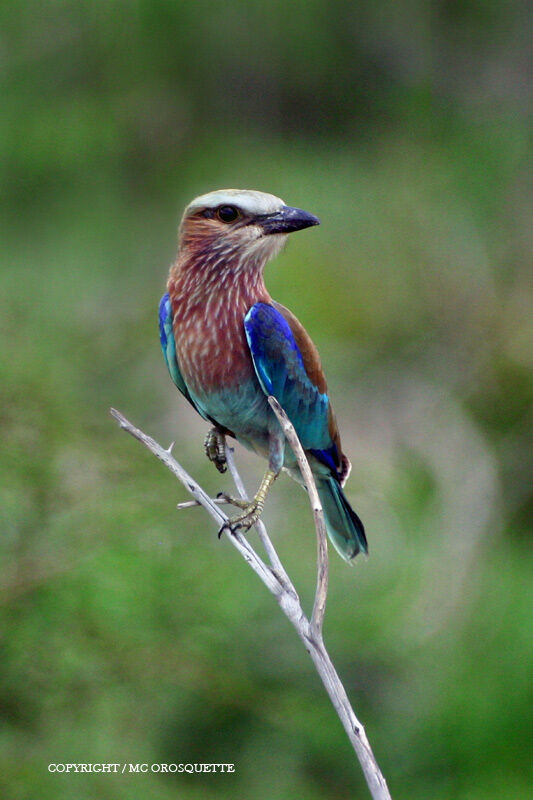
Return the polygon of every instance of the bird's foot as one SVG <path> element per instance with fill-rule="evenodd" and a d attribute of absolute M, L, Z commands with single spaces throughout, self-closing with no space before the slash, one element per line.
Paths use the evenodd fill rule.
<path fill-rule="evenodd" d="M 214 427 L 209 430 L 204 442 L 204 448 L 208 459 L 214 463 L 219 472 L 223 473 L 227 470 L 226 453 L 226 444 L 224 434 L 216 428 Z"/>
<path fill-rule="evenodd" d="M 221 528 L 218 535 L 219 539 L 224 530 L 228 529 L 233 533 L 241 529 L 246 531 L 258 521 L 261 515 L 264 505 L 264 499 L 262 502 L 255 497 L 251 502 L 247 503 L 243 501 L 237 504 L 243 509 L 243 513 L 229 519 Z M 227 502 L 233 502 L 236 498 L 232 498 Z"/>
<path fill-rule="evenodd" d="M 262 481 L 258 491 L 251 501 L 241 500 L 222 493 L 216 496 L 226 499 L 226 501 L 244 510 L 243 513 L 229 519 L 225 525 L 219 530 L 219 538 L 225 528 L 235 532 L 240 529 L 246 531 L 256 523 L 260 519 L 268 492 L 277 475 L 274 471 L 268 470 L 265 475 Z"/>

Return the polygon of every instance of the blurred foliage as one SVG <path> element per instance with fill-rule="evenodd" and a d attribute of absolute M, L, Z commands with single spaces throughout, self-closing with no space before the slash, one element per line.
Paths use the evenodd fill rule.
<path fill-rule="evenodd" d="M 528 711 L 532 632 L 530 591 L 531 301 L 532 227 L 530 89 L 531 19 L 526 2 L 359 3 L 306 0 L 214 4 L 173 0 L 18 2 L 1 5 L 2 119 L 0 131 L 0 192 L 4 221 L 0 279 L 2 380 L 0 485 L 2 630 L 0 696 L 1 792 L 8 800 L 171 797 L 340 798 L 367 796 L 358 765 L 305 653 L 268 595 L 199 511 L 174 512 L 184 493 L 157 462 L 114 426 L 107 409 L 116 406 L 164 443 L 174 438 L 179 459 L 213 492 L 229 487 L 204 460 L 201 444 L 205 427 L 172 388 L 158 350 L 155 310 L 174 251 L 179 211 L 195 194 L 229 185 L 267 190 L 320 215 L 323 227 L 298 235 L 266 275 L 272 294 L 297 312 L 321 350 L 353 472 L 347 491 L 367 525 L 372 557 L 350 569 L 332 554 L 326 640 L 396 799 L 514 800 L 530 794 L 531 716 Z M 276 486 L 264 516 L 307 604 L 313 597 L 314 534 L 305 498 L 285 478 Z M 234 761 L 235 776 L 49 775 L 49 762 L 188 762 Z M 249 487 L 256 485 L 263 465 L 239 452 Z"/>

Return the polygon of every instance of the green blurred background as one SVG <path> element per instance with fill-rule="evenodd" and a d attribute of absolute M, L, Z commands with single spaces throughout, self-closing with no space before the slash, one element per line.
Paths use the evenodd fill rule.
<path fill-rule="evenodd" d="M 159 350 L 155 312 L 175 250 L 177 225 L 184 205 L 199 193 L 228 186 L 263 189 L 321 216 L 322 227 L 299 234 L 266 274 L 271 293 L 299 316 L 320 348 L 347 451 L 355 465 L 347 493 L 367 525 L 371 556 L 349 568 L 332 552 L 326 641 L 396 799 L 508 800 L 531 796 L 531 716 L 528 674 L 532 661 L 529 527 L 530 382 L 531 284 L 533 200 L 530 181 L 531 23 L 526 2 L 328 2 L 313 0 L 231 2 L 20 0 L 0 6 L 2 89 L 0 164 L 3 223 L 1 242 L 1 528 L 0 793 L 6 800 L 121 798 L 367 798 L 358 764 L 307 656 L 273 599 L 200 510 L 175 512 L 186 493 L 151 455 L 117 428 L 107 410 L 113 404 L 164 444 L 176 439 L 177 458 L 213 493 L 231 486 L 202 455 L 205 425 L 172 387 Z M 284 477 L 271 494 L 264 517 L 308 608 L 314 587 L 314 533 L 305 495 Z M 234 776 L 49 775 L 49 762 L 234 762 Z M 252 491 L 264 465 L 240 450 L 237 457 Z"/>

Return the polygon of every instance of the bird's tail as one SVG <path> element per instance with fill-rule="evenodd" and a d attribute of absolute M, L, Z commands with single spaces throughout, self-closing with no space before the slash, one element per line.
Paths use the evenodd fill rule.
<path fill-rule="evenodd" d="M 317 488 L 324 513 L 327 532 L 332 543 L 342 558 L 348 561 L 355 557 L 359 552 L 368 553 L 368 547 L 363 524 L 347 500 L 339 483 L 333 478 L 326 478 L 317 481 Z"/>

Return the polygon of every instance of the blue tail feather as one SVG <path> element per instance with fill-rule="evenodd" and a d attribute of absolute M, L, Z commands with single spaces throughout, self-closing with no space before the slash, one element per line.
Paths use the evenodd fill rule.
<path fill-rule="evenodd" d="M 330 540 L 340 555 L 347 561 L 352 560 L 359 552 L 368 553 L 368 546 L 363 524 L 347 500 L 339 483 L 333 477 L 317 481 L 317 488 L 324 512 L 326 527 Z"/>

